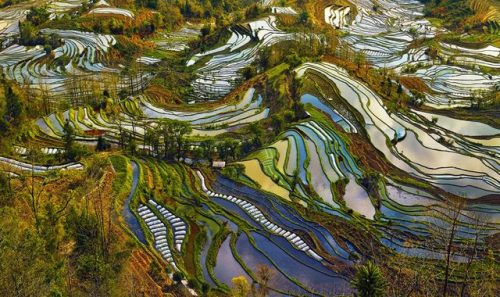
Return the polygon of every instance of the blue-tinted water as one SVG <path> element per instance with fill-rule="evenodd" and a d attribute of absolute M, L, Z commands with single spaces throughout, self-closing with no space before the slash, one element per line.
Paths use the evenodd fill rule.
<path fill-rule="evenodd" d="M 251 283 L 251 279 L 236 260 L 233 255 L 230 246 L 230 240 L 232 235 L 227 237 L 225 241 L 222 244 L 217 255 L 216 264 L 214 268 L 214 272 L 218 280 L 223 283 L 229 287 L 233 286 L 232 285 L 231 279 L 235 277 L 241 275 L 246 277 L 249 283 Z"/>
<path fill-rule="evenodd" d="M 126 222 L 130 229 L 141 243 L 147 244 L 143 231 L 138 221 L 136 216 L 132 212 L 129 207 L 130 207 L 130 202 L 135 193 L 138 184 L 139 176 L 139 169 L 136 163 L 133 160 L 131 164 L 133 170 L 132 181 L 132 185 L 124 207 L 123 206 L 122 215 L 125 219 Z"/>
<path fill-rule="evenodd" d="M 352 128 L 332 107 L 324 103 L 316 97 L 310 94 L 304 94 L 301 98 L 301 103 L 305 104 L 309 104 L 308 103 L 312 105 L 316 108 L 329 115 L 332 120 L 333 121 L 338 124 L 347 132 L 352 132 Z"/>
<path fill-rule="evenodd" d="M 304 295 L 309 293 L 291 281 L 289 277 L 280 272 L 279 263 L 274 264 L 262 253 L 254 248 L 254 247 L 250 242 L 246 233 L 242 233 L 237 240 L 236 247 L 239 255 L 245 263 L 248 268 L 255 272 L 258 270 L 259 266 L 263 265 L 269 267 L 273 271 L 271 279 L 267 285 L 271 288 L 291 293 L 295 295 Z"/>

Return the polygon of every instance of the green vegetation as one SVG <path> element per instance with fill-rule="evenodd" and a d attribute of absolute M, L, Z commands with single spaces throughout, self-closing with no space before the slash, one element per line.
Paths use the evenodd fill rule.
<path fill-rule="evenodd" d="M 366 265 L 362 266 L 358 269 L 354 278 L 352 284 L 356 289 L 359 297 L 377 297 L 386 296 L 385 291 L 387 285 L 382 274 L 380 270 L 373 262 L 369 261 Z"/>
<path fill-rule="evenodd" d="M 204 1 L 116 0 L 100 6 L 95 2 L 53 2 L 37 6 L 34 1 L 0 1 L 0 43 L 0 263 L 0 296 L 191 296 L 194 291 L 199 296 L 340 295 L 375 296 L 497 296 L 498 285 L 497 171 L 498 117 L 498 2 L 493 0 L 421 0 L 422 21 L 406 11 L 406 3 L 307 0 L 271 2 L 287 13 L 276 12 L 264 2 L 246 0 Z M 324 19 L 326 9 L 345 12 L 345 25 L 333 26 Z M 360 36 L 358 24 L 373 21 L 375 36 Z M 387 6 L 396 5 L 386 23 Z M 396 40 L 401 48 L 394 51 L 390 44 Z M 361 10 L 364 18 L 353 21 Z"/>
<path fill-rule="evenodd" d="M 464 26 L 463 20 L 473 15 L 473 10 L 467 6 L 469 1 L 470 0 L 448 1 L 422 0 L 420 1 L 426 4 L 425 13 L 428 16 L 440 19 L 443 24 L 449 28 L 456 29 Z"/>
<path fill-rule="evenodd" d="M 483 0 L 420 0 L 425 6 L 424 14 L 436 25 L 442 26 L 459 33 L 465 32 L 469 35 L 463 39 L 464 42 L 471 43 L 482 43 L 489 42 L 498 43 L 498 34 L 500 27 L 498 13 L 499 5 L 497 1 Z"/>

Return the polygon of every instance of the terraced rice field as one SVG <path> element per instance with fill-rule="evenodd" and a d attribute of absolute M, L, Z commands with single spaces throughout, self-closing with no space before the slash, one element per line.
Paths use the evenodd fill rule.
<path fill-rule="evenodd" d="M 58 1 L 50 1 L 49 0 L 48 9 L 51 13 L 51 18 L 53 18 L 61 16 L 69 11 L 79 8 L 82 5 L 83 1 L 79 0 L 60 0 Z"/>
<path fill-rule="evenodd" d="M 123 101 L 120 105 L 121 112 L 115 116 L 107 115 L 104 111 L 96 112 L 87 106 L 68 110 L 63 113 L 52 114 L 46 117 L 39 119 L 36 123 L 39 129 L 39 138 L 47 140 L 59 141 L 64 133 L 63 126 L 67 120 L 75 128 L 76 140 L 85 143 L 95 143 L 98 136 L 102 135 L 112 143 L 118 144 L 122 132 L 126 132 L 143 144 L 145 129 L 157 127 L 160 120 L 167 119 L 189 122 L 193 128 L 190 136 L 214 136 L 229 132 L 249 124 L 267 118 L 270 109 L 262 106 L 262 97 L 256 93 L 254 88 L 250 88 L 244 95 L 241 101 L 237 102 L 233 105 L 224 105 L 207 112 L 191 112 L 173 111 L 159 108 L 148 102 L 146 98 L 141 96 L 130 100 Z"/>
<path fill-rule="evenodd" d="M 334 128 L 332 125 L 339 117 L 329 105 L 317 103 L 310 107 L 322 112 L 322 117 L 308 109 L 313 120 L 307 120 L 281 135 L 278 142 L 250 156 L 250 161 L 242 162 L 246 167 L 245 174 L 264 189 L 286 200 L 290 195 L 280 195 L 276 187 L 289 190 L 293 183 L 292 176 L 296 169 L 301 183 L 295 186 L 295 193 L 309 204 L 314 203 L 326 212 L 346 217 L 349 221 L 354 219 L 350 210 L 368 219 L 391 223 L 390 227 L 386 225 L 379 225 L 382 235 L 382 243 L 393 250 L 412 256 L 441 259 L 444 255 L 432 251 L 425 241 L 431 231 L 440 228 L 449 228 L 449 223 L 440 218 L 447 212 L 446 201 L 442 198 L 413 187 L 403 185 L 388 179 L 379 186 L 382 199 L 381 205 L 377 206 L 362 183 L 365 173 L 358 165 L 358 161 L 349 154 L 350 149 L 336 131 L 342 127 Z M 404 128 L 406 136 L 398 140 L 394 146 L 390 146 L 388 141 L 384 141 L 388 152 L 402 153 L 400 164 L 419 175 L 425 172 L 428 181 L 448 191 L 470 198 L 497 193 L 498 178 L 495 171 L 487 166 L 483 167 L 484 160 L 495 162 L 493 156 L 484 154 L 485 147 L 473 149 L 469 141 L 469 154 L 475 154 L 475 159 L 465 155 L 457 158 L 454 164 L 452 154 L 457 154 L 464 150 L 465 135 L 473 135 L 477 137 L 492 137 L 498 141 L 498 130 L 484 124 L 463 122 L 439 115 L 437 122 L 431 122 L 432 115 L 416 112 L 422 116 L 422 122 L 417 123 L 413 120 L 395 115 L 390 116 Z M 465 211 L 466 215 L 460 218 L 458 238 L 471 238 L 475 232 L 473 226 L 473 216 L 479 212 L 488 222 L 484 236 L 497 229 L 500 217 L 496 211 L 490 210 L 479 206 L 468 206 Z M 456 150 L 445 146 L 437 147 L 437 142 L 431 143 L 432 138 L 424 133 L 424 122 L 436 132 L 455 137 Z M 486 178 L 477 179 L 473 176 L 462 175 L 458 177 L 456 172 L 471 169 L 468 173 L 477 174 L 473 166 L 479 166 L 496 179 L 489 183 Z M 347 180 L 343 196 L 333 189 L 333 185 L 341 179 Z M 365 126 L 370 137 L 389 137 L 371 123 L 374 127 L 370 130 Z M 312 202 L 302 189 L 308 185 L 321 199 Z M 412 234 L 413 238 L 411 248 L 402 243 L 408 240 L 408 234 Z M 411 153 L 418 148 L 434 151 Z M 428 167 L 421 167 L 416 162 L 428 162 Z M 451 172 L 446 178 L 438 171 Z M 350 104 L 354 97 L 343 97 Z M 477 191 L 476 185 L 481 185 L 484 189 Z M 446 169 L 449 163 L 457 166 Z M 337 73 L 331 77 L 339 78 L 341 74 Z M 455 261 L 464 261 L 458 255 Z M 475 185 L 460 184 L 465 181 Z M 392 157 L 389 161 L 395 162 L 396 158 Z M 431 165 L 435 166 L 430 170 L 426 170 Z M 420 156 L 427 156 L 424 161 Z M 258 171 L 258 176 L 251 174 Z M 456 175 L 456 180 L 449 177 Z M 266 177 L 273 185 L 266 182 Z M 491 186 L 488 191 L 483 190 Z"/>
<path fill-rule="evenodd" d="M 231 35 L 226 44 L 220 47 L 204 52 L 195 55 L 187 62 L 187 66 L 199 66 L 196 71 L 198 77 L 192 82 L 193 92 L 192 99 L 199 100 L 219 98 L 229 93 L 242 78 L 240 71 L 251 64 L 257 57 L 258 52 L 263 48 L 270 46 L 281 41 L 292 40 L 297 38 L 296 34 L 287 33 L 280 30 L 277 25 L 275 16 L 270 16 L 266 18 L 249 23 L 244 26 L 235 27 L 230 29 Z M 208 61 L 202 65 L 196 65 L 197 61 L 204 57 L 211 57 Z"/>
<path fill-rule="evenodd" d="M 495 158 L 495 147 L 488 148 L 470 140 L 499 139 L 498 129 L 490 126 L 414 110 L 415 117 L 388 112 L 382 99 L 338 67 L 325 63 L 307 63 L 296 70 L 297 75 L 307 79 L 311 73 L 328 81 L 347 108 L 339 106 L 334 108 L 331 104 L 310 94 L 304 94 L 301 100 L 305 105 L 310 118 L 301 121 L 279 135 L 274 143 L 252 154 L 242 161 L 245 176 L 260 186 L 258 191 L 219 175 L 207 181 L 203 173 L 179 166 L 143 160 L 139 164 L 141 171 L 154 175 L 150 178 L 158 187 L 172 179 L 195 181 L 200 186 L 190 185 L 162 198 L 136 197 L 128 201 L 146 233 L 145 240 L 174 270 L 184 271 L 193 258 L 188 252 L 196 240 L 194 230 L 203 230 L 208 239 L 199 246 L 200 257 L 195 257 L 194 265 L 209 286 L 227 288 L 233 276 L 242 275 L 250 281 L 255 279 L 255 272 L 262 263 L 276 270 L 270 288 L 275 294 L 302 295 L 349 294 L 350 290 L 345 271 L 331 270 L 332 261 L 339 261 L 349 267 L 353 255 L 361 253 L 360 248 L 350 240 L 329 231 L 319 224 L 308 221 L 289 205 L 293 201 L 317 209 L 334 217 L 353 223 L 365 219 L 374 222 L 382 245 L 397 252 L 415 257 L 442 259 L 443 253 L 434 250 L 425 240 L 435 228 L 449 228 L 449 222 L 442 217 L 446 212 L 446 201 L 439 195 L 383 177 L 379 182 L 376 194 L 365 185 L 367 175 L 356 156 L 352 154 L 353 148 L 347 136 L 367 133 L 372 144 L 392 165 L 445 190 L 470 199 L 498 192 L 498 174 L 495 170 Z M 143 129 L 139 121 L 153 122 L 162 119 L 189 121 L 197 131 L 215 123 L 233 124 L 262 109 L 262 100 L 251 87 L 240 101 L 232 105 L 222 105 L 207 112 L 189 112 L 165 110 L 154 106 L 143 97 L 122 102 L 121 127 L 133 132 L 140 139 Z M 39 120 L 39 127 L 49 137 L 61 136 L 63 120 L 69 119 L 78 129 L 102 129 L 110 139 L 117 138 L 118 125 L 103 114 L 97 114 L 85 107 Z M 483 236 L 494 233 L 500 223 L 498 212 L 478 204 L 469 204 L 461 216 L 457 228 L 457 241 L 474 237 L 473 220 L 474 213 L 482 213 L 487 220 Z M 199 195 L 202 208 L 191 207 L 194 195 Z M 440 137 L 454 139 L 446 145 L 439 141 Z M 465 261 L 457 253 L 453 261 Z M 184 212 L 190 208 L 189 218 Z"/>
<path fill-rule="evenodd" d="M 81 0 L 70 0 L 48 1 L 38 1 L 28 0 L 16 4 L 8 5 L 4 8 L 0 8 L 0 40 L 3 46 L 12 44 L 14 37 L 19 34 L 19 23 L 25 20 L 30 8 L 37 5 L 47 4 L 47 8 L 50 15 L 50 19 L 53 19 L 81 6 L 82 2 Z"/>
<path fill-rule="evenodd" d="M 495 166 L 495 156 L 478 154 L 479 151 L 488 151 L 488 149 L 472 143 L 461 135 L 443 131 L 436 133 L 428 133 L 429 128 L 424 123 L 413 120 L 398 114 L 388 114 L 380 98 L 365 86 L 349 77 L 346 72 L 331 64 L 321 63 L 319 64 L 306 64 L 297 70 L 298 75 L 301 76 L 310 71 L 323 75 L 337 87 L 340 96 L 363 118 L 365 128 L 373 145 L 395 166 L 455 194 L 472 198 L 498 192 L 500 178 Z M 443 145 L 439 139 L 449 137 L 454 139 L 453 145 Z M 393 146 L 389 145 L 389 141 L 397 143 Z"/>
<path fill-rule="evenodd" d="M 0 10 L 0 38 L 2 39 L 11 37 L 15 35 L 19 34 L 19 22 L 25 19 L 27 12 L 28 14 L 28 9 L 24 7 L 24 5 L 11 6 L 11 7 Z"/>
<path fill-rule="evenodd" d="M 381 221 L 391 221 L 391 227 L 382 229 L 384 235 L 382 240 L 383 244 L 399 252 L 413 256 L 438 259 L 442 259 L 444 255 L 434 252 L 425 242 L 425 238 L 431 235 L 432 230 L 437 230 L 441 228 L 450 228 L 450 223 L 443 220 L 443 216 L 447 215 L 445 202 L 441 199 L 428 193 L 420 191 L 414 188 L 398 184 L 389 180 L 386 186 L 382 193 L 383 200 L 381 210 Z M 499 218 L 497 210 L 478 207 L 470 206 L 463 211 L 464 215 L 460 215 L 457 231 L 457 240 L 470 239 L 478 232 L 474 228 L 475 217 L 479 214 L 484 218 L 486 224 L 480 236 L 485 237 L 496 232 L 498 228 Z M 403 244 L 407 237 L 408 232 L 419 238 L 423 239 L 422 242 L 414 241 L 411 249 Z M 455 261 L 464 261 L 458 255 Z"/>
<path fill-rule="evenodd" d="M 42 29 L 42 33 L 49 35 L 55 35 L 63 40 L 63 45 L 57 48 L 52 51 L 53 59 L 47 60 L 47 54 L 41 46 L 27 47 L 15 44 L 11 45 L 0 52 L 0 64 L 7 78 L 14 80 L 21 84 L 26 84 L 38 89 L 42 89 L 54 94 L 59 94 L 68 92 L 67 87 L 68 80 L 73 76 L 85 76 L 91 73 L 118 73 L 120 69 L 106 66 L 107 57 L 106 56 L 109 48 L 116 44 L 116 39 L 110 35 L 102 35 L 89 32 L 84 32 L 69 30 Z M 57 61 L 68 61 L 62 65 Z"/>
<path fill-rule="evenodd" d="M 100 15 L 98 14 L 109 15 L 115 15 L 124 16 L 130 18 L 134 18 L 134 13 L 128 10 L 120 8 L 106 7 L 99 7 L 93 9 L 88 13 L 91 14 L 95 14 Z"/>
<path fill-rule="evenodd" d="M 338 180 L 347 179 L 351 181 L 348 186 L 349 193 L 343 197 L 348 206 L 368 218 L 373 218 L 374 209 L 365 191 L 357 184 L 356 179 L 362 177 L 362 173 L 350 154 L 343 139 L 336 133 L 334 128 L 326 122 L 306 121 L 283 133 L 279 142 L 250 156 L 250 160 L 240 163 L 246 166 L 245 174 L 250 178 L 262 186 L 262 188 L 284 198 L 288 198 L 288 194 L 282 194 L 275 188 L 278 186 L 287 191 L 292 188 L 294 173 L 300 178 L 303 186 L 308 185 L 321 197 L 321 204 L 325 203 L 331 207 L 338 207 L 341 197 L 336 197 L 332 187 Z M 307 196 L 301 189 L 298 194 L 307 200 Z M 262 177 L 263 173 L 268 177 Z"/>
<path fill-rule="evenodd" d="M 356 6 L 356 14 L 348 7 L 339 7 L 329 6 L 325 8 L 325 22 L 337 28 L 343 28 L 350 33 L 344 39 L 354 50 L 364 52 L 369 60 L 379 67 L 383 67 L 390 64 L 391 69 L 402 64 L 414 61 L 418 61 L 412 53 L 405 53 L 410 42 L 417 37 L 424 37 L 431 38 L 436 34 L 436 29 L 426 20 L 417 18 L 421 13 L 423 6 L 416 1 L 387 1 L 377 2 L 369 0 L 357 0 L 353 2 Z M 415 30 L 416 36 L 410 35 L 410 29 Z M 377 11 L 373 10 L 374 5 L 378 5 Z"/>
<path fill-rule="evenodd" d="M 36 173 L 44 173 L 49 171 L 68 170 L 78 170 L 83 169 L 83 165 L 79 163 L 70 163 L 59 165 L 38 165 L 12 159 L 4 157 L 0 157 L 0 164 L 8 168 L 8 171 L 12 170 L 13 171 L 32 171 Z"/>
<path fill-rule="evenodd" d="M 275 194 L 288 200 L 289 195 L 288 191 L 282 188 L 272 179 L 266 175 L 262 169 L 261 170 L 261 165 L 258 160 L 246 160 L 248 161 L 243 161 L 239 163 L 245 166 L 245 174 L 250 178 L 259 184 L 264 189 L 267 191 Z"/>
<path fill-rule="evenodd" d="M 262 107 L 262 97 L 256 94 L 254 88 L 250 88 L 244 95 L 242 100 L 233 105 L 223 105 L 206 112 L 189 112 L 171 111 L 157 108 L 146 101 L 142 101 L 140 107 L 144 115 L 152 119 L 170 119 L 190 122 L 193 126 L 193 135 L 204 136 L 213 136 L 227 132 L 246 124 L 258 121 L 267 118 L 269 114 L 269 108 Z"/>
<path fill-rule="evenodd" d="M 139 63 L 141 63 L 147 65 L 153 65 L 158 63 L 162 60 L 156 58 L 143 56 L 143 57 L 138 58 L 135 60 Z"/>
<path fill-rule="evenodd" d="M 495 128 L 489 125 L 483 123 L 463 120 L 456 119 L 441 115 L 432 114 L 427 112 L 419 111 L 414 110 L 413 112 L 423 117 L 428 121 L 435 121 L 435 125 L 452 132 L 460 135 L 467 136 L 486 136 L 484 137 L 493 136 L 498 136 L 500 133 L 500 129 Z"/>
<path fill-rule="evenodd" d="M 473 71 L 461 68 L 442 65 L 437 65 L 424 69 L 419 69 L 414 75 L 424 80 L 434 93 L 427 96 L 428 105 L 439 108 L 440 106 L 447 108 L 461 106 L 470 106 L 471 102 L 470 98 L 474 96 L 473 92 L 479 90 L 490 90 L 494 87 L 500 84 L 500 76 L 494 76 L 481 73 L 477 71 Z"/>
<path fill-rule="evenodd" d="M 494 69 L 499 69 L 499 49 L 492 45 L 478 49 L 474 49 L 442 42 L 439 43 L 438 55 L 442 60 L 433 60 L 428 54 L 429 46 L 409 46 L 412 42 L 418 39 L 431 39 L 440 31 L 431 25 L 427 20 L 422 18 L 423 5 L 416 1 L 385 1 L 355 0 L 356 12 L 351 11 L 350 7 L 327 6 L 324 11 L 325 23 L 349 33 L 342 39 L 356 51 L 364 53 L 369 61 L 379 68 L 388 68 L 400 72 L 410 66 L 419 67 L 415 75 L 425 81 L 433 93 L 427 94 L 425 104 L 436 108 L 450 108 L 464 106 L 470 106 L 470 100 L 475 90 L 490 90 L 495 86 L 499 85 L 499 77 L 481 73 L 479 66 Z M 456 66 L 441 65 L 440 61 L 452 61 Z"/>
<path fill-rule="evenodd" d="M 450 58 L 450 57 L 457 63 L 458 63 L 475 67 L 479 66 L 488 67 L 494 69 L 500 69 L 500 62 L 497 60 L 500 56 L 500 49 L 492 45 L 489 45 L 479 49 L 474 49 L 443 42 L 438 45 L 440 45 L 440 53 L 443 57 Z"/>
<path fill-rule="evenodd" d="M 274 14 L 282 14 L 295 15 L 298 13 L 291 7 L 271 7 L 271 12 Z"/>
<path fill-rule="evenodd" d="M 189 24 L 187 26 L 182 28 L 177 31 L 168 33 L 162 33 L 164 32 L 157 33 L 158 36 L 152 40 L 155 44 L 157 48 L 166 51 L 181 52 L 190 48 L 189 47 L 188 43 L 193 40 L 196 40 L 201 34 L 199 25 Z"/>
<path fill-rule="evenodd" d="M 342 275 L 330 269 L 332 255 L 338 255 L 339 261 L 347 261 L 347 245 L 331 235 L 321 226 L 315 223 L 303 220 L 295 211 L 275 197 L 219 177 L 209 184 L 201 172 L 189 169 L 145 160 L 136 163 L 135 172 L 150 172 L 157 183 L 167 182 L 167 179 L 176 179 L 181 174 L 193 174 L 203 196 L 203 209 L 185 208 L 194 193 L 182 191 L 160 201 L 152 200 L 142 196 L 138 190 L 146 185 L 139 174 L 134 175 L 138 182 L 131 190 L 136 192 L 128 202 L 130 208 L 137 204 L 134 213 L 147 233 L 146 242 L 176 270 L 184 271 L 192 256 L 187 254 L 187 250 L 194 240 L 193 226 L 205 226 L 202 230 L 213 235 L 218 234 L 226 225 L 231 226 L 228 234 L 219 241 L 216 236 L 204 243 L 209 246 L 199 246 L 200 250 L 208 251 L 194 264 L 198 269 L 207 271 L 203 275 L 211 286 L 219 286 L 231 285 L 231 278 L 237 275 L 243 275 L 249 280 L 253 280 L 260 264 L 267 264 L 275 273 L 270 284 L 272 292 L 294 296 L 307 295 L 323 295 L 329 292 L 338 292 L 345 293 L 350 291 L 348 283 Z M 328 259 L 322 256 L 325 250 L 329 252 Z M 191 214 L 188 219 L 185 212 L 190 209 Z M 318 249 L 318 241 L 322 247 Z"/>
<path fill-rule="evenodd" d="M 225 99 L 218 106 L 213 102 L 172 109 L 160 107 L 144 94 L 105 103 L 107 107 L 76 106 L 37 119 L 30 140 L 43 145 L 41 151 L 47 159 L 62 156 L 66 123 L 74 127 L 74 142 L 94 146 L 101 136 L 112 144 L 111 149 L 98 155 L 110 161 L 119 183 L 112 188 L 131 187 L 123 198 L 114 202 L 123 204 L 119 210 L 137 243 L 161 264 L 171 279 L 176 271 L 214 289 L 215 294 L 229 293 L 233 277 L 240 275 L 258 287 L 258 272 L 264 264 L 273 272 L 269 284 L 270 296 L 315 296 L 350 295 L 354 293 L 350 283 L 356 267 L 379 253 L 389 257 L 397 253 L 418 258 L 444 260 L 444 254 L 435 236 L 438 231 L 453 229 L 453 262 L 467 262 L 464 245 L 477 237 L 478 242 L 490 241 L 500 228 L 500 207 L 496 204 L 500 191 L 500 131 L 497 119 L 481 122 L 469 119 L 496 113 L 490 110 L 479 111 L 466 119 L 459 119 L 460 112 L 437 110 L 443 108 L 468 107 L 477 92 L 494 89 L 500 85 L 500 77 L 484 71 L 499 69 L 500 49 L 492 45 L 474 49 L 436 39 L 432 46 L 439 48 L 436 59 L 429 56 L 429 40 L 441 32 L 423 17 L 423 5 L 415 0 L 353 0 L 351 5 L 324 4 L 324 22 L 334 30 L 342 30 L 341 41 L 362 54 L 377 68 L 387 68 L 397 75 L 416 77 L 430 89 L 425 96 L 426 107 L 395 105 L 350 73 L 361 74 L 360 69 L 350 72 L 319 57 L 290 70 L 284 70 L 275 78 L 259 76 L 259 83 L 253 87 L 235 88 L 243 81 L 241 70 L 255 62 L 261 50 L 281 42 L 317 36 L 281 31 L 277 22 L 279 13 L 304 17 L 302 9 L 287 7 L 286 2 L 261 1 L 266 13 L 246 23 L 229 27 L 230 35 L 222 46 L 202 51 L 190 51 L 189 44 L 201 37 L 202 24 L 187 24 L 177 31 L 166 33 L 166 27 L 149 36 L 152 46 L 132 59 L 148 69 L 165 68 L 171 59 L 184 67 L 182 75 L 194 75 L 187 103 Z M 0 10 L 0 39 L 4 46 L 0 53 L 0 64 L 7 79 L 55 94 L 65 94 L 72 78 L 106 74 L 120 75 L 119 87 L 140 89 L 147 85 L 152 74 L 147 73 L 132 86 L 123 72 L 124 66 L 111 64 L 108 55 L 120 38 L 106 34 L 45 28 L 40 32 L 62 38 L 63 44 L 49 53 L 41 46 L 28 47 L 15 44 L 13 37 L 19 34 L 19 22 L 25 19 L 28 3 Z M 15 143 L 9 150 L 15 157 L 0 157 L 0 168 L 16 179 L 32 171 L 40 177 L 61 170 L 84 170 L 88 163 L 86 155 L 81 161 L 58 165 L 31 165 L 27 160 L 29 144 Z M 185 160 L 162 157 L 148 139 L 151 131 L 167 147 L 167 136 L 160 135 L 161 129 L 172 129 L 168 120 L 189 123 L 192 130 L 185 140 Z M 250 152 L 241 147 L 240 158 L 217 169 L 216 149 L 201 151 L 206 139 L 218 144 L 232 137 L 249 145 L 246 131 L 264 144 Z M 115 8 L 101 0 L 83 15 L 118 16 L 122 20 L 141 15 L 138 9 Z M 52 19 L 81 7 L 80 0 L 49 2 Z M 265 80 L 284 83 L 276 96 L 260 83 Z M 455 200 L 463 202 L 455 226 L 450 211 Z M 270 121 L 282 118 L 287 122 L 279 132 Z M 132 150 L 117 149 L 127 135 Z M 300 86 L 292 93 L 293 74 L 300 80 Z M 196 297 L 197 292 L 184 280 L 180 283 Z M 306 113 L 295 110 L 299 101 Z M 222 98 L 235 89 L 240 93 Z M 256 122 L 262 131 L 253 132 Z M 478 230 L 478 217 L 484 221 Z"/>
<path fill-rule="evenodd" d="M 325 237 L 328 232 L 318 225 L 300 219 L 292 210 L 281 204 L 274 198 L 268 197 L 264 198 L 260 192 L 241 185 L 237 185 L 226 179 L 218 178 L 213 191 L 206 182 L 203 174 L 197 171 L 197 175 L 201 182 L 201 189 L 207 194 L 209 198 L 229 212 L 239 216 L 252 224 L 256 230 L 249 233 L 243 232 L 236 241 L 235 249 L 229 249 L 228 239 L 223 243 L 217 258 L 217 265 L 222 264 L 227 267 L 231 276 L 237 273 L 251 277 L 246 273 L 241 273 L 242 267 L 246 267 L 245 271 L 255 271 L 259 264 L 265 264 L 275 269 L 277 275 L 273 278 L 272 289 L 282 293 L 284 288 L 292 296 L 314 292 L 321 295 L 327 292 L 348 292 L 349 290 L 344 280 L 321 264 L 330 261 L 321 257 L 301 236 L 296 234 L 293 230 L 302 229 L 325 244 L 324 248 L 332 251 L 334 245 L 340 254 L 342 250 L 331 235 Z M 217 274 L 226 284 L 229 280 L 221 269 Z M 231 253 L 236 253 L 242 258 L 243 262 L 239 262 L 231 258 Z M 321 283 L 315 282 L 313 278 L 319 278 L 323 280 Z M 297 271 L 297 267 L 301 267 L 302 272 Z"/>
<path fill-rule="evenodd" d="M 325 22 L 339 29 L 343 27 L 348 24 L 347 16 L 350 14 L 350 7 L 342 7 L 330 6 L 326 8 L 324 13 L 325 17 Z"/>
<path fill-rule="evenodd" d="M 145 205 L 140 205 L 138 209 L 139 216 L 142 218 L 148 227 L 149 231 L 153 234 L 155 243 L 155 247 L 165 260 L 176 269 L 178 269 L 174 261 L 171 250 L 167 241 L 167 229 L 165 225 L 158 216 L 153 213 L 152 210 Z"/>
<path fill-rule="evenodd" d="M 30 86 L 36 91 L 47 93 L 52 99 L 54 95 L 65 98 L 69 98 L 71 92 L 75 92 L 73 78 L 91 81 L 97 73 L 107 73 L 117 76 L 122 70 L 119 66 L 110 65 L 108 57 L 109 49 L 117 44 L 114 36 L 73 30 L 42 29 L 40 34 L 53 35 L 62 40 L 63 44 L 47 53 L 42 46 L 25 46 L 17 44 L 15 38 L 19 33 L 19 22 L 24 21 L 30 7 L 35 6 L 33 1 L 27 1 L 22 3 L 0 9 L 0 39 L 2 46 L 0 53 L 0 66 L 8 79 L 16 81 L 20 84 Z M 47 1 L 47 9 L 50 14 L 50 19 L 55 19 L 80 7 L 83 1 L 78 0 L 62 0 L 60 1 Z M 97 7 L 90 11 L 90 14 L 116 14 L 130 18 L 134 17 L 133 13 L 125 9 L 108 7 L 108 3 L 100 2 Z M 152 76 L 146 73 L 139 79 L 135 79 L 134 88 L 139 89 L 144 87 Z M 130 86 L 130 78 L 121 76 L 118 80 L 118 89 Z M 95 81 L 103 85 L 107 81 L 103 77 Z"/>

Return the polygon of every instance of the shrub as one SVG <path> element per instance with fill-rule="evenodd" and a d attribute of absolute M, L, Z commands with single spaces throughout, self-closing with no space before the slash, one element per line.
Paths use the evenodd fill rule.
<path fill-rule="evenodd" d="M 175 271 L 177 272 L 174 272 L 173 276 L 173 280 L 176 282 L 178 282 L 182 281 L 182 280 L 184 277 L 183 273 L 179 271 Z"/>
<path fill-rule="evenodd" d="M 34 25 L 37 26 L 46 22 L 49 18 L 50 14 L 46 8 L 47 7 L 42 6 L 42 7 L 31 7 L 26 17 L 26 19 Z"/>
<path fill-rule="evenodd" d="M 195 290 L 199 290 L 200 288 L 200 284 L 198 280 L 194 278 L 190 278 L 188 281 L 188 286 L 193 289 Z"/>
<path fill-rule="evenodd" d="M 96 150 L 97 151 L 105 151 L 110 149 L 111 147 L 111 146 L 104 137 L 100 136 L 99 136 L 97 141 Z"/>

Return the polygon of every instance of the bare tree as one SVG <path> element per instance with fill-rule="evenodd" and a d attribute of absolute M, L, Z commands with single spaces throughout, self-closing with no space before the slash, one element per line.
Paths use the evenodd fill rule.
<path fill-rule="evenodd" d="M 446 245 L 446 258 L 445 273 L 443 289 L 443 296 L 446 297 L 448 293 L 448 289 L 450 274 L 450 264 L 452 259 L 454 242 L 456 234 L 460 216 L 464 206 L 464 202 L 450 202 L 451 220 L 451 228 Z"/>
<path fill-rule="evenodd" d="M 48 87 L 46 83 L 42 83 L 41 85 L 40 83 L 40 95 L 42 102 L 42 108 L 43 112 L 45 115 L 50 114 L 52 110 L 51 101 L 51 95 Z"/>
<path fill-rule="evenodd" d="M 44 177 L 39 177 L 43 180 L 38 188 L 37 185 L 36 175 L 35 165 L 36 161 L 40 159 L 40 152 L 39 148 L 32 144 L 30 144 L 28 149 L 27 156 L 27 160 L 31 166 L 30 175 L 29 179 L 25 179 L 25 181 L 29 190 L 29 197 L 28 201 L 34 217 L 36 226 L 38 226 L 39 220 L 39 209 L 40 201 L 41 197 L 44 192 L 47 185 L 47 179 Z"/>
<path fill-rule="evenodd" d="M 259 283 L 259 288 L 257 291 L 257 297 L 263 297 L 268 296 L 269 292 L 269 285 L 270 281 L 275 277 L 276 271 L 272 269 L 272 268 L 268 266 L 263 264 L 258 264 L 260 265 L 257 265 L 256 273 L 257 279 Z"/>
<path fill-rule="evenodd" d="M 460 296 L 464 297 L 466 294 L 467 290 L 466 290 L 471 278 L 471 274 L 473 274 L 472 267 L 474 263 L 478 258 L 480 252 L 484 252 L 485 248 L 485 243 L 484 239 L 485 231 L 487 224 L 485 219 L 481 214 L 474 213 L 472 218 L 474 223 L 473 227 L 474 233 L 474 237 L 470 240 L 466 240 L 464 250 L 467 256 L 467 260 L 466 265 L 464 269 L 464 277 L 460 290 Z"/>
<path fill-rule="evenodd" d="M 444 259 L 444 264 L 442 294 L 443 297 L 447 296 L 449 293 L 449 289 L 450 279 L 453 273 L 454 268 L 453 261 L 456 252 L 460 247 L 457 239 L 457 235 L 461 222 L 460 220 L 463 215 L 464 201 L 462 200 L 449 199 L 439 207 L 435 209 L 434 215 L 435 219 L 429 226 L 431 234 L 428 248 L 434 248 L 436 252 L 442 254 Z"/>

